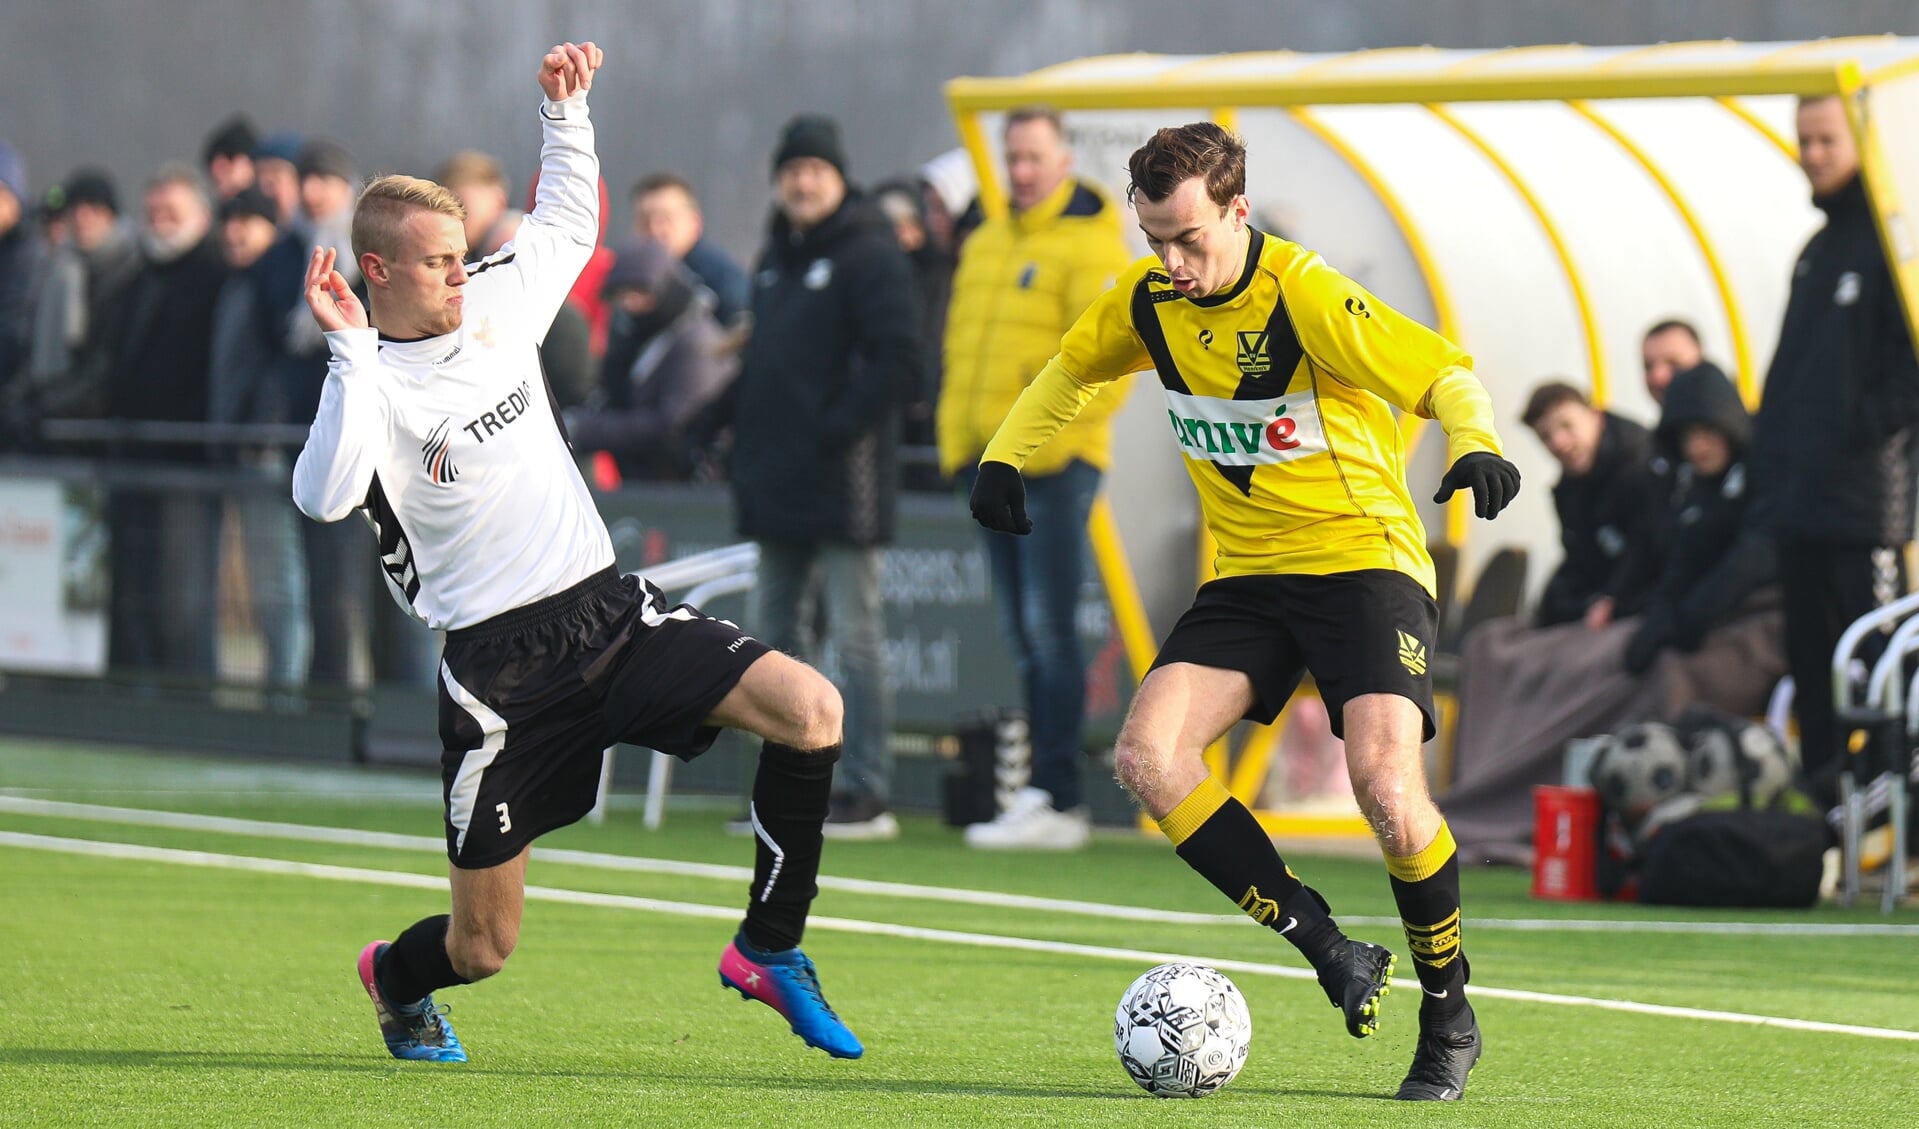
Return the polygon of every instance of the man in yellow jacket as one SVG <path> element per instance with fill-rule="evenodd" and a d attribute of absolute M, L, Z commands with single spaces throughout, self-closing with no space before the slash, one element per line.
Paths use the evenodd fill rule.
<path fill-rule="evenodd" d="M 1112 380 L 1150 366 L 1164 388 L 1168 422 L 1219 550 L 1216 573 L 1172 630 L 1132 703 L 1117 744 L 1117 773 L 1188 864 L 1253 917 L 1301 950 L 1354 1037 L 1372 1035 L 1394 960 L 1387 948 L 1346 938 L 1324 901 L 1287 866 L 1255 818 L 1205 767 L 1203 749 L 1243 718 L 1270 724 L 1310 668 L 1344 748 L 1356 798 L 1380 845 L 1423 994 L 1415 1059 L 1396 1096 L 1408 1100 L 1457 1100 L 1482 1044 L 1466 991 L 1469 969 L 1461 943 L 1459 868 L 1454 840 L 1427 790 L 1420 745 L 1433 735 L 1435 716 L 1428 666 L 1437 623 L 1432 562 L 1405 478 L 1405 456 L 1392 408 L 1439 421 L 1452 459 L 1435 502 L 1469 489 L 1480 518 L 1493 518 L 1519 489 L 1518 471 L 1501 457 L 1490 400 L 1462 349 L 1382 303 L 1308 250 L 1249 226 L 1244 144 L 1214 122 L 1162 129 L 1130 158 L 1133 207 L 1153 254 L 1128 268 L 1072 327 L 985 450 L 970 502 L 980 524 L 1020 535 L 1031 531 L 1019 471 Z"/>
<path fill-rule="evenodd" d="M 1061 337 L 1131 258 L 1122 236 L 1120 210 L 1095 189 L 1074 178 L 1058 114 L 1037 108 L 1010 112 L 1003 134 L 1011 213 L 987 220 L 962 246 L 944 340 L 944 374 L 937 407 L 937 429 L 942 471 L 972 489 L 976 463 L 1021 392 L 1053 354 Z M 984 535 L 1002 632 L 1015 657 L 1029 714 L 1033 759 L 1032 782 L 996 820 L 968 828 L 965 841 L 972 847 L 1077 849 L 1087 841 L 1090 823 L 1080 803 L 1080 740 L 1084 717 L 1084 665 L 1074 625 L 1078 593 L 1085 570 L 1085 526 L 1110 454 L 1109 418 L 1124 397 L 1111 393 L 1094 402 L 1026 463 L 1030 507 L 1043 516 L 1040 534 L 1026 539 L 988 530 Z"/>

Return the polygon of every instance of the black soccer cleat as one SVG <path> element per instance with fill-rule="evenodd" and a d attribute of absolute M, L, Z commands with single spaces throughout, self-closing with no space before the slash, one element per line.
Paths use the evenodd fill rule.
<path fill-rule="evenodd" d="M 1356 1038 L 1365 1038 L 1377 1032 L 1380 999 L 1389 992 L 1396 957 L 1384 946 L 1347 939 L 1344 954 L 1331 966 L 1319 971 L 1319 982 L 1332 1004 L 1342 1009 L 1349 1034 Z"/>
<path fill-rule="evenodd" d="M 1470 1072 L 1482 1053 L 1482 1037 L 1469 1004 L 1459 1019 L 1450 1024 L 1451 1030 L 1432 1030 L 1422 1027 L 1411 1068 L 1394 1097 L 1399 1100 L 1422 1101 L 1456 1101 L 1462 1097 Z"/>

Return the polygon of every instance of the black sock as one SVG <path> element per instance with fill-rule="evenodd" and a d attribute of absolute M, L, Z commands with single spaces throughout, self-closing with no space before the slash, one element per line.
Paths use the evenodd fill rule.
<path fill-rule="evenodd" d="M 1461 897 L 1457 849 L 1449 828 L 1443 823 L 1433 843 L 1411 857 L 1386 856 L 1391 885 L 1423 993 L 1421 1012 L 1422 1025 L 1449 1020 L 1465 1007 L 1465 987 L 1470 973 L 1461 942 Z"/>
<path fill-rule="evenodd" d="M 1283 860 L 1254 816 L 1218 782 L 1210 776 L 1159 823 L 1181 858 L 1256 921 L 1277 931 L 1296 946 L 1317 970 L 1335 956 L 1345 938 L 1316 893 L 1303 885 Z"/>
<path fill-rule="evenodd" d="M 450 920 L 450 915 L 439 915 L 419 921 L 406 930 L 382 952 L 375 966 L 375 980 L 382 994 L 391 1004 L 403 1006 L 415 1003 L 439 988 L 469 983 L 454 970 L 445 943 Z"/>
<path fill-rule="evenodd" d="M 840 757 L 840 746 L 804 752 L 768 741 L 763 745 L 753 786 L 751 814 L 756 838 L 754 877 L 743 928 L 748 943 L 765 952 L 791 949 L 800 943 L 810 906 L 817 892 L 816 884 L 823 842 L 821 828 L 827 814 L 835 763 Z"/>

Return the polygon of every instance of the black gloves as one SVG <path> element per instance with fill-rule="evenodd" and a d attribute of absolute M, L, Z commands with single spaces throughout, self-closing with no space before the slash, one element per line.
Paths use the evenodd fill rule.
<path fill-rule="evenodd" d="M 1490 452 L 1474 452 L 1463 456 L 1445 473 L 1438 492 L 1434 496 L 1434 503 L 1444 504 L 1459 490 L 1470 489 L 1474 497 L 1476 515 L 1484 520 L 1493 518 L 1510 503 L 1520 490 L 1520 473 L 1513 464 Z"/>
<path fill-rule="evenodd" d="M 1661 616 L 1647 614 L 1629 641 L 1624 654 L 1624 667 L 1627 672 L 1634 675 L 1644 675 L 1654 663 L 1660 651 L 1672 642 L 1673 631 L 1669 620 Z"/>
<path fill-rule="evenodd" d="M 974 519 L 987 529 L 1005 533 L 1023 535 L 1030 533 L 1033 527 L 1025 511 L 1025 490 L 1020 472 L 1010 464 L 994 461 L 980 463 L 970 498 L 970 508 Z"/>

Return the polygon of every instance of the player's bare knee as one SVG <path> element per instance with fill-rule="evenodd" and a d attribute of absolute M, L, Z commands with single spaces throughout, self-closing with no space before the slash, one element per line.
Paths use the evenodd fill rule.
<path fill-rule="evenodd" d="M 1157 785 L 1163 775 L 1163 757 L 1148 745 L 1122 734 L 1115 747 L 1115 772 L 1119 783 L 1138 800 L 1147 801 L 1158 790 Z"/>
<path fill-rule="evenodd" d="M 801 749 L 821 749 L 841 744 L 844 714 L 843 702 L 838 690 L 822 676 L 815 676 L 814 683 L 798 702 L 793 720 L 795 731 L 794 746 Z"/>

